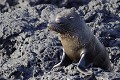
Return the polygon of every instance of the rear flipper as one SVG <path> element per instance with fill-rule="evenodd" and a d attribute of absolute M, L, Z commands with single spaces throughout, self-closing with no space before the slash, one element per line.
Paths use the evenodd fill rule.
<path fill-rule="evenodd" d="M 113 70 L 112 63 L 111 65 L 110 60 L 108 54 L 107 53 L 105 54 L 101 54 L 97 55 L 95 59 L 94 60 L 94 65 L 95 67 L 99 67 L 105 71 L 107 71 L 108 72 Z"/>
<path fill-rule="evenodd" d="M 58 64 L 54 65 L 52 69 L 56 67 L 65 66 L 65 67 L 71 64 L 72 62 L 72 60 L 63 52 L 61 63 L 60 61 Z"/>
<path fill-rule="evenodd" d="M 85 57 L 86 51 L 84 49 L 81 54 L 81 57 L 77 67 L 79 71 L 83 74 L 88 75 L 92 75 L 94 73 L 90 70 L 88 69 L 93 66 L 93 63 L 90 64 L 86 66 Z"/>

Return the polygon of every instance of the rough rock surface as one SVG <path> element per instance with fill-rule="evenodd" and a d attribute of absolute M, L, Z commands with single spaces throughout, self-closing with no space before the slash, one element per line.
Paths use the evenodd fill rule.
<path fill-rule="evenodd" d="M 85 80 L 83 79 L 90 80 L 119 80 L 120 78 L 120 1 L 118 0 L 86 0 L 32 0 L 0 0 L 0 80 L 17 80 L 15 79 L 23 80 L 54 80 Z M 66 67 L 60 67 L 53 69 L 52 70 L 53 65 L 54 65 L 60 61 L 61 59 L 62 52 L 63 52 L 61 43 L 58 39 L 58 34 L 48 30 L 47 27 L 47 23 L 54 19 L 54 18 L 56 14 L 64 9 L 64 7 L 67 8 L 76 7 L 77 10 L 86 22 L 89 27 L 91 27 L 91 28 L 93 32 L 105 46 L 109 54 L 110 60 L 111 60 L 111 64 L 113 64 L 114 70 L 111 72 L 106 72 L 98 68 L 94 69 L 94 74 L 90 76 L 82 75 L 76 68 L 77 63 L 74 63 Z M 100 71 L 99 74 L 95 72 Z"/>

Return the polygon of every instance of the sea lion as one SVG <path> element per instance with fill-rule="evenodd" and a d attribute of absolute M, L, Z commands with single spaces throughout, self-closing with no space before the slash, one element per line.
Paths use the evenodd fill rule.
<path fill-rule="evenodd" d="M 111 71 L 111 66 L 109 56 L 105 48 L 100 42 L 94 35 L 91 31 L 89 27 L 87 26 L 85 22 L 80 16 L 78 12 L 76 12 L 75 8 L 70 8 L 72 9 L 66 9 L 62 11 L 57 14 L 55 20 L 51 22 L 48 24 L 48 28 L 51 30 L 59 33 L 59 37 L 61 42 L 64 49 L 62 59 L 60 63 L 56 64 L 53 68 L 60 66 L 67 66 L 73 62 L 74 61 L 79 62 L 77 67 L 79 71 L 83 73 L 84 74 L 92 74 L 92 73 L 89 69 L 89 68 L 94 67 L 99 67 L 107 71 Z"/>

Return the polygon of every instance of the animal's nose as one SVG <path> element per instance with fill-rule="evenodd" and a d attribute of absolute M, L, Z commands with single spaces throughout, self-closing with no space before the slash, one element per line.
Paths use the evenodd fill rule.
<path fill-rule="evenodd" d="M 48 23 L 47 26 L 49 30 L 52 30 L 55 25 L 55 23 L 51 22 L 52 23 Z"/>
<path fill-rule="evenodd" d="M 48 23 L 47 26 L 48 28 L 50 25 L 50 23 Z"/>
<path fill-rule="evenodd" d="M 46 25 L 49 27 L 55 25 L 53 24 L 55 23 L 51 22 Z"/>
<path fill-rule="evenodd" d="M 58 25 L 54 22 L 49 23 L 47 25 L 48 27 L 52 27 Z"/>

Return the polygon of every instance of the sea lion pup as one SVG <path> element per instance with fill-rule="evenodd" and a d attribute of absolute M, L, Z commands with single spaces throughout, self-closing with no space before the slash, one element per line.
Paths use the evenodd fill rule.
<path fill-rule="evenodd" d="M 93 34 L 90 29 L 82 19 L 78 13 L 74 8 L 70 8 L 72 9 L 66 9 L 58 13 L 55 19 L 55 21 L 51 22 L 48 24 L 48 28 L 51 30 L 59 33 L 59 37 L 64 49 L 64 50 L 61 62 L 54 66 L 53 69 L 54 67 L 63 66 L 67 66 L 73 62 L 71 61 L 74 61 L 79 62 L 77 67 L 79 71 L 85 74 L 92 74 L 92 71 L 88 70 L 89 68 L 94 67 L 99 67 L 105 70 L 110 71 L 111 69 L 110 61 L 109 56 L 105 49 L 105 48 L 100 42 Z"/>

